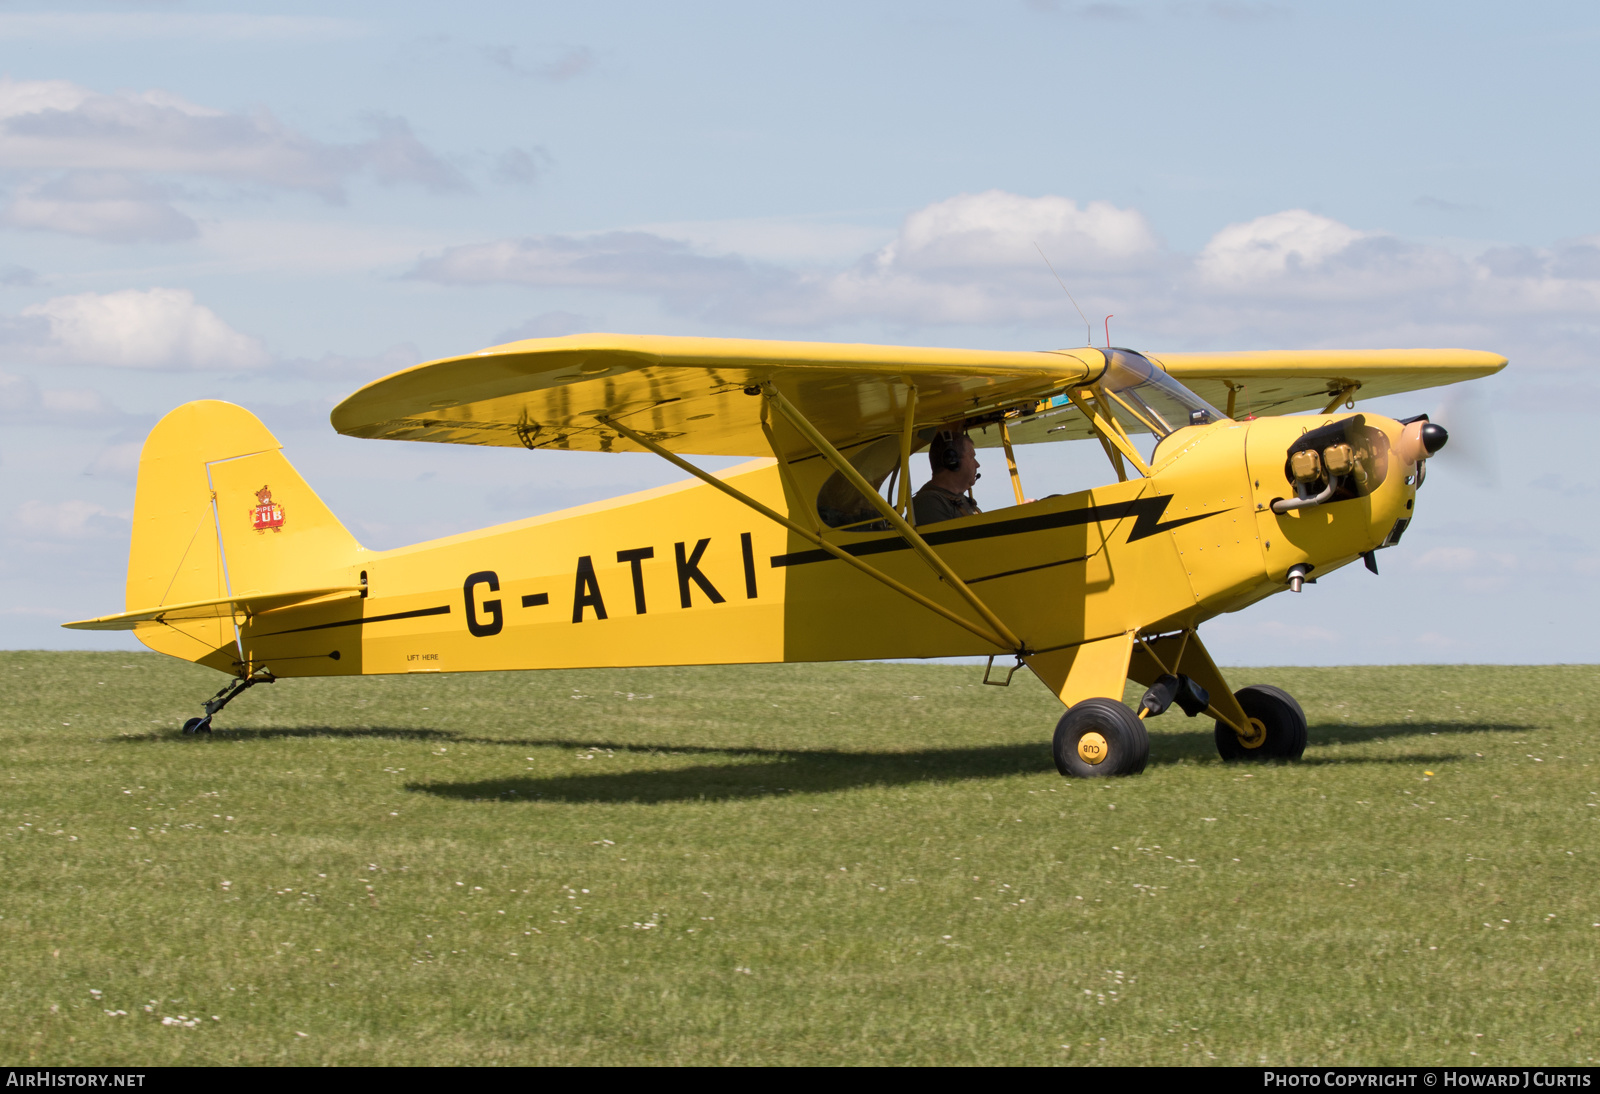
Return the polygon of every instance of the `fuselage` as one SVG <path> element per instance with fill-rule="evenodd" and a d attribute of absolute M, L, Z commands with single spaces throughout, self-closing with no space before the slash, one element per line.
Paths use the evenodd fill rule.
<path fill-rule="evenodd" d="M 239 639 L 246 663 L 285 676 L 925 657 L 1004 653 L 703 483 L 690 482 L 390 551 L 361 551 L 339 578 L 365 586 L 365 595 L 265 612 L 241 621 Z M 1416 468 L 1393 455 L 1402 424 L 1367 414 L 1372 449 L 1362 488 L 1310 507 L 1275 514 L 1272 501 L 1296 495 L 1286 469 L 1289 448 L 1307 431 L 1351 416 L 1318 415 L 1217 422 L 1180 429 L 1161 442 L 1152 461 L 1153 474 L 918 529 L 927 541 L 1032 651 L 1058 649 L 1109 635 L 1187 628 L 1280 591 L 1297 563 L 1319 577 L 1397 538 L 1414 505 Z M 893 530 L 825 531 L 827 538 L 904 584 L 960 614 L 972 611 Z M 719 476 L 757 501 L 816 527 L 816 494 L 828 469 L 799 463 L 787 486 L 774 460 L 757 460 Z"/>

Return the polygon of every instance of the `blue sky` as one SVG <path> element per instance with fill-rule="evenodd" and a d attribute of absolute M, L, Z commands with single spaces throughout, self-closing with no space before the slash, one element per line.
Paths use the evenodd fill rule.
<path fill-rule="evenodd" d="M 600 330 L 1031 348 L 1082 343 L 1082 327 L 1031 247 L 1040 240 L 1090 316 L 1110 314 L 1116 343 L 1153 350 L 1446 345 L 1496 350 L 1514 363 L 1491 382 L 1373 404 L 1380 412 L 1443 412 L 1457 435 L 1425 485 L 1416 524 L 1377 577 L 1350 570 L 1207 627 L 1217 657 L 1231 663 L 1597 661 L 1600 645 L 1587 626 L 1600 569 L 1587 438 L 1596 421 L 1595 355 L 1600 323 L 1600 143 L 1594 139 L 1600 18 L 1591 4 L 1036 3 L 433 5 L 0 4 L 0 646 L 103 648 L 119 638 L 59 631 L 59 620 L 119 610 L 137 444 L 160 413 L 190 398 L 225 397 L 260 413 L 306 476 L 367 545 L 384 548 L 652 485 L 674 477 L 647 457 L 590 457 L 357 441 L 332 436 L 326 413 L 342 395 L 388 370 L 516 337 Z M 1034 446 L 1022 465 L 1041 493 L 1080 488 L 1104 478 L 1097 456 L 1070 446 Z"/>

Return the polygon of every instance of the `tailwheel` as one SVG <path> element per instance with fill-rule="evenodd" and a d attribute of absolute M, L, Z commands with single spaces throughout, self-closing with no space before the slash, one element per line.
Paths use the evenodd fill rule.
<path fill-rule="evenodd" d="M 1089 698 L 1074 705 L 1060 718 L 1054 735 L 1053 752 L 1058 771 L 1065 777 L 1099 777 L 1134 774 L 1143 770 L 1148 760 L 1149 738 L 1142 721 L 1121 702 L 1107 698 Z"/>
<path fill-rule="evenodd" d="M 186 720 L 182 727 L 183 735 L 210 734 L 212 717 L 246 690 L 259 683 L 273 683 L 276 679 L 269 668 L 263 667 L 234 679 L 203 704 L 204 715 Z"/>
<path fill-rule="evenodd" d="M 1221 721 L 1216 722 L 1215 739 L 1219 753 L 1225 761 L 1286 759 L 1300 759 L 1307 744 L 1307 723 L 1303 710 L 1293 697 L 1281 689 L 1266 685 L 1252 685 L 1239 690 L 1234 695 L 1251 721 L 1251 728 L 1256 730 L 1253 742 L 1243 740 L 1232 727 Z"/>

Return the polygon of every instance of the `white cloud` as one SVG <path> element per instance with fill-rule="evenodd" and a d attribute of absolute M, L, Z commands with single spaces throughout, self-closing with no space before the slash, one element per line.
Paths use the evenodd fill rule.
<path fill-rule="evenodd" d="M 731 235 L 692 225 L 648 231 L 532 237 L 448 248 L 418 261 L 408 276 L 459 285 L 513 284 L 612 291 L 653 296 L 665 309 L 718 325 L 849 337 L 866 324 L 875 338 L 888 327 L 1023 326 L 1039 330 L 1042 344 L 1074 344 L 1084 328 L 1034 247 L 1043 248 L 1092 323 L 1095 342 L 1102 338 L 1102 317 L 1115 312 L 1118 342 L 1166 349 L 1429 345 L 1458 345 L 1498 350 L 1547 368 L 1591 363 L 1600 337 L 1600 236 L 1577 239 L 1545 248 L 1502 248 L 1471 254 L 1350 225 L 1304 210 L 1289 210 L 1222 227 L 1200 251 L 1186 254 L 1163 247 L 1140 212 L 1108 203 L 987 191 L 940 201 L 907 215 L 893 241 L 851 262 L 755 259 Z"/>
<path fill-rule="evenodd" d="M 36 181 L 22 188 L 0 217 L 0 223 L 19 228 L 53 231 L 116 242 L 167 241 L 190 238 L 199 234 L 196 222 L 170 205 L 166 188 L 126 174 L 107 172 L 72 172 L 56 178 Z"/>
<path fill-rule="evenodd" d="M 1030 198 L 992 189 L 978 194 L 965 194 L 924 207 L 906 218 L 896 241 L 879 253 L 874 262 L 881 268 L 925 273 L 1025 266 L 1030 269 L 1044 269 L 1039 254 L 1040 248 L 1059 266 L 1080 270 L 1100 270 L 1147 258 L 1158 250 L 1157 242 L 1143 214 L 1102 201 L 1090 202 L 1080 208 L 1072 199 L 1054 196 Z"/>
<path fill-rule="evenodd" d="M 0 371 L 0 420 L 8 423 L 89 426 L 102 426 L 125 419 L 125 415 L 112 404 L 101 392 L 90 389 L 48 388 L 41 390 L 30 378 Z"/>
<path fill-rule="evenodd" d="M 286 360 L 279 363 L 281 369 L 314 378 L 332 378 L 345 383 L 375 379 L 419 363 L 424 358 L 413 343 L 400 343 L 373 355 L 352 356 L 329 353 L 317 358 L 301 358 Z M 320 407 L 314 416 L 319 426 L 324 425 L 327 407 Z"/>
<path fill-rule="evenodd" d="M 128 483 L 136 482 L 139 458 L 143 448 L 143 441 L 127 441 L 110 445 L 100 451 L 89 464 L 84 473 L 91 476 L 106 478 Z"/>
<path fill-rule="evenodd" d="M 813 216 L 799 216 L 666 222 L 640 225 L 636 229 L 686 243 L 699 252 L 740 254 L 750 260 L 808 267 L 836 266 L 857 261 L 864 253 L 879 251 L 896 234 L 893 230 L 844 222 L 835 219 Z"/>
<path fill-rule="evenodd" d="M 29 357 L 51 363 L 100 365 L 126 368 L 180 370 L 237 370 L 264 367 L 270 359 L 261 341 L 236 331 L 186 290 L 158 288 L 62 296 L 23 309 L 20 321 L 11 323 L 11 346 Z"/>
<path fill-rule="evenodd" d="M 460 176 L 416 139 L 403 119 L 372 115 L 367 124 L 376 132 L 372 140 L 346 144 L 325 144 L 291 129 L 266 111 L 232 113 L 203 106 L 166 91 L 100 93 L 67 81 L 20 81 L 0 78 L 0 161 L 10 169 L 152 172 L 194 175 L 309 190 L 337 199 L 346 178 L 367 171 L 384 183 L 411 182 L 436 191 L 461 187 Z"/>
<path fill-rule="evenodd" d="M 129 12 L 97 11 L 89 12 L 33 12 L 0 14 L 0 40 L 46 39 L 57 42 L 65 38 L 113 40 L 191 38 L 231 41 L 293 40 L 326 40 L 352 37 L 366 33 L 363 24 L 348 19 L 314 16 L 253 15 L 240 13 Z"/>
<path fill-rule="evenodd" d="M 892 243 L 843 271 L 803 273 L 736 254 L 705 254 L 688 242 L 643 230 L 584 235 L 549 235 L 453 247 L 418 261 L 410 276 L 455 285 L 510 283 L 539 286 L 597 288 L 654 295 L 678 310 L 757 322 L 787 324 L 886 318 L 899 321 L 970 322 L 1059 314 L 1063 301 L 1035 243 L 1068 271 L 1125 277 L 1166 261 L 1143 215 L 1101 201 L 1080 205 L 1064 197 L 1028 198 L 997 191 L 951 198 L 911 214 Z"/>
<path fill-rule="evenodd" d="M 737 289 L 751 289 L 764 279 L 789 280 L 784 271 L 763 269 L 738 256 L 711 256 L 696 254 L 687 243 L 644 232 L 633 231 L 584 236 L 545 235 L 454 247 L 419 262 L 407 276 L 457 285 L 508 283 L 538 286 L 604 288 L 653 294 L 684 301 L 707 300 Z"/>
<path fill-rule="evenodd" d="M 47 414 L 59 420 L 90 422 L 103 419 L 118 413 L 101 392 L 90 389 L 44 389 L 39 392 L 39 407 Z"/>
<path fill-rule="evenodd" d="M 130 523 L 130 514 L 113 512 L 98 504 L 81 500 L 67 500 L 55 502 L 30 500 L 23 503 L 13 513 L 13 530 L 24 538 L 60 541 L 81 541 L 126 536 Z"/>
<path fill-rule="evenodd" d="M 1229 225 L 1214 235 L 1199 257 L 1197 265 L 1202 276 L 1208 280 L 1226 284 L 1243 284 L 1279 276 L 1290 270 L 1314 267 L 1372 234 L 1358 231 L 1332 219 L 1298 208 L 1260 217 L 1246 223 Z"/>
<path fill-rule="evenodd" d="M 10 415 L 27 412 L 37 406 L 39 397 L 36 385 L 25 377 L 0 371 L 0 414 Z"/>
<path fill-rule="evenodd" d="M 416 260 L 417 252 L 447 244 L 441 232 L 408 223 L 360 223 L 331 216 L 323 218 L 269 220 L 225 219 L 209 226 L 191 252 L 193 260 L 164 267 L 187 278 L 208 278 L 223 274 L 270 272 L 276 275 L 370 274 L 374 268 L 402 269 Z"/>
<path fill-rule="evenodd" d="M 542 61 L 524 63 L 518 60 L 516 46 L 499 45 L 483 48 L 482 53 L 492 63 L 506 71 L 519 76 L 534 77 L 552 82 L 564 82 L 588 73 L 596 66 L 597 60 L 592 50 L 585 46 L 572 47 Z"/>
<path fill-rule="evenodd" d="M 530 186 L 537 182 L 549 167 L 551 159 L 547 151 L 542 148 L 527 149 L 511 147 L 497 158 L 491 174 L 495 181 L 509 185 Z"/>
<path fill-rule="evenodd" d="M 492 344 L 502 344 L 526 339 L 554 337 L 603 329 L 602 321 L 594 317 L 562 310 L 555 310 L 541 313 L 521 324 L 505 330 L 494 336 Z"/>

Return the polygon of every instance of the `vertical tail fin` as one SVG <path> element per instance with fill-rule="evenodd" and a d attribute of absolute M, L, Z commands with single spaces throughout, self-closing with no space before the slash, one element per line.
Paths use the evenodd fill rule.
<path fill-rule="evenodd" d="M 231 403 L 210 400 L 187 403 L 166 415 L 149 434 L 140 457 L 126 593 L 126 610 L 136 611 L 165 605 L 358 583 L 361 547 L 281 453 L 281 445 L 254 415 Z M 235 637 L 231 612 L 217 618 L 138 627 L 135 635 L 154 650 L 232 671 Z"/>

